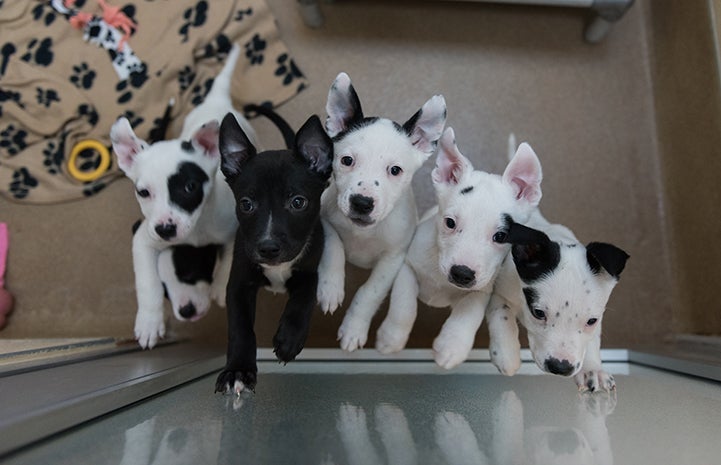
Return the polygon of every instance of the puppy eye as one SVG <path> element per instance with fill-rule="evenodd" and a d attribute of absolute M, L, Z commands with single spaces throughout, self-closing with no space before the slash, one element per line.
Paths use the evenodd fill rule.
<path fill-rule="evenodd" d="M 497 232 L 493 235 L 492 240 L 497 243 L 505 243 L 508 236 L 506 232 L 500 231 L 498 232 Z"/>
<path fill-rule="evenodd" d="M 190 181 L 185 185 L 184 189 L 186 193 L 192 193 L 197 190 L 198 184 L 194 181 Z"/>
<path fill-rule="evenodd" d="M 343 156 L 340 160 L 343 165 L 347 166 L 351 166 L 353 163 L 353 158 L 350 156 Z"/>
<path fill-rule="evenodd" d="M 598 320 L 597 318 L 592 318 L 587 321 L 586 325 L 590 327 L 596 324 Z"/>
<path fill-rule="evenodd" d="M 246 213 L 251 213 L 254 209 L 254 204 L 252 200 L 246 197 L 239 199 L 238 206 L 241 212 Z"/>
<path fill-rule="evenodd" d="M 546 319 L 546 315 L 544 311 L 537 308 L 531 308 L 530 310 L 533 317 L 539 320 L 545 321 Z"/>
<path fill-rule="evenodd" d="M 456 225 L 456 224 L 455 220 L 449 217 L 446 217 L 444 221 L 447 228 L 452 230 L 455 229 Z"/>
<path fill-rule="evenodd" d="M 291 199 L 290 203 L 290 207 L 294 210 L 304 210 L 308 204 L 308 200 L 304 197 L 300 196 L 296 196 Z"/>
<path fill-rule="evenodd" d="M 402 168 L 396 165 L 391 167 L 390 167 L 389 171 L 392 176 L 396 176 L 400 175 L 403 171 Z"/>
<path fill-rule="evenodd" d="M 146 189 L 136 189 L 136 194 L 142 198 L 146 198 L 150 196 L 150 192 Z"/>

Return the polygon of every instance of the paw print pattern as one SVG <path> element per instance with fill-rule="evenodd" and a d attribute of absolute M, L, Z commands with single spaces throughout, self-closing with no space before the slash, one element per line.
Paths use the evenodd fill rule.
<path fill-rule="evenodd" d="M 207 80 L 202 84 L 194 86 L 192 90 L 193 96 L 191 99 L 191 103 L 195 106 L 201 104 L 212 87 L 213 80 L 212 78 Z"/>
<path fill-rule="evenodd" d="M 53 43 L 51 37 L 47 37 L 41 40 L 36 38 L 31 40 L 28 45 L 27 51 L 21 56 L 21 60 L 29 63 L 33 62 L 39 65 L 47 67 L 52 63 L 54 55 L 52 49 Z"/>
<path fill-rule="evenodd" d="M 186 22 L 180 27 L 179 33 L 183 38 L 181 42 L 187 42 L 189 38 L 189 31 L 191 27 L 201 27 L 207 20 L 207 14 L 209 6 L 208 2 L 204 0 L 201 0 L 193 7 L 186 9 L 183 16 Z"/>
<path fill-rule="evenodd" d="M 92 126 L 96 126 L 99 119 L 99 115 L 94 107 L 88 104 L 82 104 L 78 106 L 78 112 L 77 110 L 78 115 L 85 118 Z"/>
<path fill-rule="evenodd" d="M 296 79 L 304 77 L 303 75 L 295 63 L 289 56 L 290 55 L 284 53 L 277 58 L 278 67 L 275 72 L 275 76 L 282 77 L 283 86 L 288 86 Z"/>
<path fill-rule="evenodd" d="M 96 194 L 102 190 L 106 187 L 106 183 L 99 181 L 95 181 L 86 184 L 83 189 L 83 196 L 89 197 Z"/>
<path fill-rule="evenodd" d="M 234 19 L 236 22 L 242 21 L 245 17 L 250 16 L 253 14 L 253 9 L 249 7 L 248 9 L 242 10 L 242 9 L 237 11 L 235 16 Z"/>
<path fill-rule="evenodd" d="M 43 164 L 49 174 L 55 175 L 60 173 L 62 164 L 64 160 L 64 148 L 66 135 L 64 133 L 59 141 L 49 140 L 43 152 L 44 159 Z"/>
<path fill-rule="evenodd" d="M 0 50 L 0 55 L 2 56 L 2 60 L 0 62 L 0 78 L 5 74 L 10 57 L 17 51 L 16 47 L 13 43 L 7 42 L 2 47 Z"/>
<path fill-rule="evenodd" d="M 53 89 L 45 89 L 38 87 L 36 89 L 36 97 L 38 104 L 45 106 L 47 108 L 49 108 L 53 102 L 61 102 L 58 93 Z"/>
<path fill-rule="evenodd" d="M 22 97 L 20 93 L 12 91 L 5 91 L 0 88 L 0 118 L 3 114 L 3 103 L 8 102 L 13 102 L 21 108 L 25 109 L 25 106 L 21 100 Z"/>
<path fill-rule="evenodd" d="M 28 135 L 26 131 L 22 129 L 17 129 L 11 124 L 4 130 L 0 132 L 0 150 L 5 150 L 10 156 L 16 155 L 27 146 L 25 139 Z"/>
<path fill-rule="evenodd" d="M 77 88 L 82 89 L 90 89 L 96 76 L 96 72 L 90 68 L 86 62 L 83 62 L 78 65 L 73 66 L 73 75 L 69 79 Z"/>
<path fill-rule="evenodd" d="M 178 75 L 178 78 L 180 90 L 181 93 L 190 87 L 196 76 L 195 72 L 188 66 L 186 66 L 182 69 L 181 69 Z"/>
<path fill-rule="evenodd" d="M 222 61 L 227 55 L 230 51 L 232 47 L 232 42 L 225 34 L 221 34 L 215 38 L 215 44 L 207 44 L 205 48 L 204 58 L 216 57 L 218 61 Z"/>
<path fill-rule="evenodd" d="M 138 89 L 138 88 L 142 87 L 149 78 L 147 71 L 147 65 L 143 63 L 135 69 L 131 71 L 128 78 L 121 81 L 116 85 L 116 91 L 120 92 L 117 102 L 121 104 L 124 104 L 131 100 L 133 95 L 132 92 L 132 88 Z"/>
<path fill-rule="evenodd" d="M 263 52 L 265 49 L 267 44 L 265 40 L 260 37 L 259 34 L 255 34 L 250 41 L 245 44 L 245 54 L 248 59 L 252 65 L 258 65 L 263 63 L 264 57 Z"/>
<path fill-rule="evenodd" d="M 32 9 L 32 16 L 35 21 L 42 21 L 46 27 L 51 25 L 55 20 L 57 16 L 55 10 L 51 8 L 48 8 L 48 5 L 44 3 L 39 3 L 36 7 Z"/>
<path fill-rule="evenodd" d="M 16 199 L 23 199 L 29 194 L 30 190 L 38 186 L 38 181 L 30 173 L 27 168 L 23 167 L 13 173 L 13 177 L 9 187 L 9 190 Z"/>
<path fill-rule="evenodd" d="M 130 123 L 131 127 L 135 128 L 137 127 L 144 122 L 144 118 L 140 116 L 135 114 L 133 111 L 128 110 L 127 109 L 122 116 L 128 119 L 129 123 Z"/>

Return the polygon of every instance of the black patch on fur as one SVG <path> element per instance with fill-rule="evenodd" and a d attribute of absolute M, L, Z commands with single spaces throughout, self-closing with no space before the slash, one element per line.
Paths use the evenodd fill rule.
<path fill-rule="evenodd" d="M 191 213 L 201 205 L 204 195 L 203 185 L 210 180 L 206 173 L 197 165 L 191 162 L 184 162 L 179 165 L 178 170 L 175 174 L 168 178 L 168 188 L 170 201 L 185 211 Z"/>
<path fill-rule="evenodd" d="M 534 288 L 530 287 L 523 287 L 523 293 L 527 304 L 529 309 L 534 308 L 536 303 L 538 299 L 538 293 Z"/>
<path fill-rule="evenodd" d="M 189 141 L 182 141 L 181 144 L 181 149 L 186 152 L 191 153 L 195 152 L 194 151 L 194 148 L 191 142 Z"/>
<path fill-rule="evenodd" d="M 132 226 L 132 234 L 134 235 L 137 231 L 142 223 L 143 220 L 142 219 L 138 219 Z"/>
<path fill-rule="evenodd" d="M 213 273 L 220 246 L 212 244 L 202 247 L 195 247 L 188 245 L 179 245 L 173 247 L 172 258 L 176 276 L 180 282 L 191 285 L 195 284 L 199 281 L 212 282 Z"/>
<path fill-rule="evenodd" d="M 472 192 L 472 191 L 474 188 L 473 186 L 469 186 L 467 187 L 466 187 L 461 190 L 461 194 L 466 194 Z"/>
<path fill-rule="evenodd" d="M 336 143 L 340 141 L 350 133 L 371 125 L 381 119 L 378 117 L 369 117 L 351 121 L 345 129 L 332 138 L 333 142 Z M 396 125 L 396 126 L 400 129 L 400 126 Z"/>
<path fill-rule="evenodd" d="M 625 266 L 625 264 L 629 256 L 626 252 L 617 247 L 610 244 L 598 242 L 591 242 L 586 246 L 587 258 L 591 271 L 595 274 L 600 273 L 601 268 L 605 269 L 612 277 L 618 279 Z"/>

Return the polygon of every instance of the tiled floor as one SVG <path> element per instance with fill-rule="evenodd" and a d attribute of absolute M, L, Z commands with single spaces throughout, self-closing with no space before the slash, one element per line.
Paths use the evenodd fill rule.
<path fill-rule="evenodd" d="M 579 395 L 572 381 L 548 375 L 519 375 L 509 378 L 494 374 L 488 364 L 467 362 L 459 372 L 441 372 L 429 362 L 404 363 L 390 362 L 297 362 L 284 367 L 272 362 L 263 362 L 256 394 L 238 397 L 213 394 L 213 374 L 40 443 L 6 459 L 5 464 L 207 464 L 242 463 L 265 464 L 487 464 L 712 464 L 721 457 L 721 384 L 624 363 L 609 364 L 619 386 L 616 394 Z"/>

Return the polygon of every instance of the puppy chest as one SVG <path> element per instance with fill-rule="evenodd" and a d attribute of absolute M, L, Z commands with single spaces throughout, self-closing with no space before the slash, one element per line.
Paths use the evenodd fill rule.
<path fill-rule="evenodd" d="M 262 267 L 264 276 L 265 276 L 269 283 L 265 288 L 274 293 L 286 293 L 285 283 L 292 276 L 292 263 L 283 263 L 283 264 L 272 266 L 263 265 Z"/>

